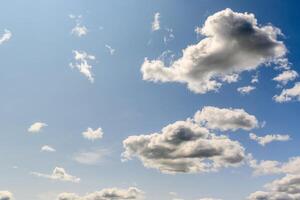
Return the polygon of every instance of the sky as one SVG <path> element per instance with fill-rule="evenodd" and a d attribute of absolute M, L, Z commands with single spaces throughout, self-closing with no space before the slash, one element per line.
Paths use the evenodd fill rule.
<path fill-rule="evenodd" d="M 60 0 L 22 1 L 3 1 L 0 10 L 0 92 L 0 121 L 0 200 L 154 200 L 300 200 L 300 177 L 299 132 L 300 96 L 299 61 L 300 40 L 299 1 L 267 0 L 268 1 L 206 0 L 166 0 L 162 1 L 130 0 L 74 0 Z"/>

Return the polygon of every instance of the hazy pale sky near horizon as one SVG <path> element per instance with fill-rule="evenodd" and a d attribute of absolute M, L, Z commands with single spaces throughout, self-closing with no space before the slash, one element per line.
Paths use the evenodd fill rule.
<path fill-rule="evenodd" d="M 299 116 L 300 106 L 299 52 L 300 48 L 300 2 L 277 0 L 258 1 L 216 0 L 166 0 L 162 1 L 130 0 L 65 0 L 17 1 L 2 1 L 0 16 L 0 89 L 2 93 L 0 100 L 1 109 L 0 146 L 0 200 L 119 200 L 123 199 L 172 200 L 178 199 L 189 200 L 240 200 L 244 199 L 257 200 L 298 200 L 300 191 L 292 192 L 288 189 L 300 188 Z"/>

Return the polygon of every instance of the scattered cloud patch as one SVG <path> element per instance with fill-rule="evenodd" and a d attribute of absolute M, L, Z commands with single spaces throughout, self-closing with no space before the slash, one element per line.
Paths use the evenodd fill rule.
<path fill-rule="evenodd" d="M 249 130 L 256 128 L 259 126 L 259 122 L 255 116 L 248 113 L 243 109 L 223 108 L 219 108 L 210 106 L 206 106 L 201 110 L 196 112 L 194 116 L 194 120 L 198 123 L 210 129 L 218 130 L 223 131 L 237 131 L 238 129 Z"/>
<path fill-rule="evenodd" d="M 52 173 L 53 174 L 47 174 L 36 172 L 31 172 L 32 175 L 36 175 L 35 176 L 49 179 L 54 180 L 69 182 L 79 183 L 80 182 L 80 178 L 78 178 L 67 173 L 64 168 L 56 167 L 55 168 Z"/>
<path fill-rule="evenodd" d="M 44 152 L 57 152 L 55 151 L 57 150 L 52 147 L 48 145 L 45 145 L 41 147 L 41 151 Z"/>
<path fill-rule="evenodd" d="M 173 29 L 169 28 L 167 28 L 165 29 L 166 33 L 166 34 L 163 39 L 164 43 L 166 44 L 170 42 L 175 39 L 175 36 L 173 32 Z"/>
<path fill-rule="evenodd" d="M 79 163 L 87 165 L 97 165 L 101 163 L 103 161 L 104 157 L 108 155 L 109 154 L 108 150 L 104 149 L 95 149 L 97 150 L 87 151 L 82 151 L 77 153 L 73 156 L 73 160 L 74 160 Z"/>
<path fill-rule="evenodd" d="M 197 44 L 189 45 L 183 52 L 182 57 L 175 61 L 170 66 L 166 66 L 164 62 L 160 60 L 150 60 L 146 57 L 141 67 L 141 70 L 144 80 L 155 82 L 176 82 L 185 83 L 190 90 L 196 93 L 202 94 L 211 91 L 217 91 L 222 85 L 222 79 L 229 74 L 239 74 L 245 71 L 255 70 L 260 66 L 277 60 L 285 56 L 287 50 L 283 42 L 277 40 L 277 36 L 282 34 L 279 29 L 270 25 L 260 26 L 257 24 L 257 20 L 253 14 L 233 12 L 231 9 L 225 9 L 208 17 L 201 29 L 201 34 L 206 37 Z"/>
<path fill-rule="evenodd" d="M 88 31 L 87 27 L 83 25 L 82 24 L 82 17 L 81 15 L 77 16 L 71 14 L 70 16 L 69 14 L 70 19 L 71 19 L 75 20 L 76 25 L 72 28 L 71 33 L 76 36 L 79 37 L 81 37 L 87 35 Z"/>
<path fill-rule="evenodd" d="M 131 187 L 127 189 L 113 188 L 109 188 L 103 189 L 99 191 L 93 192 L 81 197 L 79 195 L 72 193 L 62 193 L 58 195 L 58 200 L 128 200 L 139 200 L 143 199 L 144 192 L 143 191 L 139 189 L 134 187 Z"/>
<path fill-rule="evenodd" d="M 273 80 L 278 82 L 283 85 L 285 85 L 290 81 L 294 81 L 299 75 L 296 71 L 292 70 L 285 70 L 287 71 L 283 71 L 282 73 L 277 76 L 273 78 Z"/>
<path fill-rule="evenodd" d="M 6 29 L 5 29 L 3 34 L 4 35 L 0 36 L 0 45 L 10 40 L 12 36 L 12 35 L 11 31 L 10 31 Z"/>
<path fill-rule="evenodd" d="M 105 46 L 108 50 L 111 55 L 114 55 L 115 53 L 115 49 L 114 49 L 110 46 L 106 44 Z"/>
<path fill-rule="evenodd" d="M 91 128 L 87 128 L 87 130 L 82 133 L 82 134 L 85 139 L 92 140 L 92 141 L 95 140 L 100 139 L 102 138 L 104 134 L 102 129 L 100 126 L 98 129 L 94 130 Z"/>
<path fill-rule="evenodd" d="M 7 191 L 0 191 L 0 200 L 11 200 L 15 199 L 13 198 L 13 194 L 11 192 Z"/>
<path fill-rule="evenodd" d="M 293 100 L 300 101 L 300 82 L 296 82 L 298 83 L 295 83 L 294 87 L 287 89 L 283 89 L 280 95 L 275 95 L 273 98 L 276 102 L 281 103 L 288 102 Z"/>
<path fill-rule="evenodd" d="M 45 123 L 41 122 L 37 122 L 33 123 L 28 129 L 28 132 L 33 133 L 37 133 L 41 131 L 42 131 L 43 128 L 47 126 L 49 126 Z"/>
<path fill-rule="evenodd" d="M 257 88 L 253 86 L 248 85 L 250 86 L 246 86 L 237 88 L 237 90 L 240 94 L 244 95 L 248 94 Z"/>
<path fill-rule="evenodd" d="M 153 32 L 156 31 L 160 30 L 160 14 L 161 13 L 157 12 L 154 14 L 154 18 L 152 24 L 152 30 Z"/>
<path fill-rule="evenodd" d="M 274 134 L 266 135 L 262 137 L 255 135 L 257 134 L 251 133 L 249 135 L 250 139 L 255 141 L 259 143 L 260 145 L 264 146 L 270 143 L 277 141 L 283 142 L 288 141 L 290 140 L 290 136 L 288 135 Z"/>
<path fill-rule="evenodd" d="M 73 50 L 75 63 L 70 63 L 70 67 L 73 68 L 77 68 L 79 71 L 81 73 L 88 78 L 91 83 L 95 82 L 94 81 L 94 76 L 91 70 L 92 70 L 92 65 L 89 64 L 89 62 L 94 60 L 96 59 L 95 56 L 89 54 L 84 51 L 81 51 Z"/>

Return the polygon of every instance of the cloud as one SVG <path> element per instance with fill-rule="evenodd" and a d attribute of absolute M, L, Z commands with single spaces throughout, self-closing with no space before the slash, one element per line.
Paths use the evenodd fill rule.
<path fill-rule="evenodd" d="M 41 147 L 41 151 L 44 152 L 57 152 L 55 151 L 57 150 L 52 147 L 48 145 L 45 145 Z"/>
<path fill-rule="evenodd" d="M 257 88 L 253 86 L 248 85 L 250 86 L 241 87 L 237 88 L 237 90 L 240 94 L 244 95 L 248 94 Z"/>
<path fill-rule="evenodd" d="M 10 31 L 6 29 L 5 28 L 4 33 L 1 37 L 0 35 L 0 45 L 4 43 L 5 42 L 9 41 L 11 39 L 12 35 L 11 31 Z"/>
<path fill-rule="evenodd" d="M 157 11 L 154 15 L 154 19 L 152 23 L 152 31 L 156 31 L 160 29 L 160 13 L 158 12 Z"/>
<path fill-rule="evenodd" d="M 110 46 L 106 44 L 105 46 L 109 51 L 111 55 L 114 55 L 115 51 L 115 49 L 114 49 Z"/>
<path fill-rule="evenodd" d="M 280 142 L 288 141 L 290 140 L 290 136 L 289 135 L 273 134 L 266 135 L 262 137 L 260 137 L 253 133 L 250 133 L 249 136 L 251 140 L 257 141 L 260 145 L 265 146 L 265 145 L 275 141 L 282 141 Z"/>
<path fill-rule="evenodd" d="M 141 67 L 141 70 L 144 80 L 155 82 L 174 82 L 185 83 L 191 91 L 202 94 L 211 91 L 217 91 L 222 85 L 222 79 L 229 74 L 239 74 L 245 71 L 256 70 L 259 66 L 275 61 L 285 56 L 287 50 L 283 42 L 277 40 L 277 36 L 282 34 L 279 29 L 270 25 L 264 26 L 259 26 L 254 15 L 247 13 L 240 13 L 234 12 L 230 9 L 225 9 L 208 17 L 201 29 L 201 33 L 206 37 L 197 44 L 189 45 L 183 52 L 182 57 L 175 61 L 170 66 L 166 66 L 164 62 L 160 60 L 150 60 L 146 57 Z"/>
<path fill-rule="evenodd" d="M 69 18 L 75 20 L 76 25 L 72 28 L 71 33 L 76 36 L 79 37 L 81 37 L 87 35 L 88 31 L 87 27 L 83 25 L 81 25 L 82 17 L 81 15 L 77 16 L 76 16 L 72 14 L 71 15 L 70 13 Z"/>
<path fill-rule="evenodd" d="M 67 173 L 64 168 L 56 167 L 55 168 L 52 173 L 53 174 L 45 174 L 37 172 L 31 172 L 31 174 L 36 176 L 39 177 L 45 178 L 53 180 L 63 181 L 70 182 L 78 183 L 80 182 L 80 178 L 78 178 Z"/>
<path fill-rule="evenodd" d="M 49 126 L 45 123 L 41 122 L 37 122 L 33 123 L 28 129 L 28 132 L 33 133 L 37 133 L 41 131 L 44 127 Z"/>
<path fill-rule="evenodd" d="M 92 83 L 94 82 L 94 78 L 93 74 L 91 70 L 92 70 L 92 65 L 89 64 L 89 61 L 95 60 L 95 56 L 91 55 L 90 55 L 84 51 L 81 51 L 73 50 L 75 62 L 74 63 L 70 63 L 70 67 L 73 68 L 77 68 L 80 72 L 81 73 L 89 79 Z"/>
<path fill-rule="evenodd" d="M 300 175 L 291 174 L 287 174 L 282 178 L 276 180 L 264 186 L 268 190 L 266 191 L 258 191 L 251 194 L 248 198 L 248 200 L 299 200 L 300 198 Z"/>
<path fill-rule="evenodd" d="M 95 140 L 100 139 L 102 138 L 104 133 L 103 132 L 102 128 L 100 126 L 98 129 L 94 130 L 91 128 L 87 128 L 87 130 L 86 131 L 82 133 L 83 137 L 89 140 L 93 140 L 91 141 Z"/>
<path fill-rule="evenodd" d="M 166 44 L 170 42 L 175 39 L 175 36 L 173 32 L 173 29 L 169 28 L 167 28 L 165 29 L 166 33 L 163 39 L 164 43 Z"/>
<path fill-rule="evenodd" d="M 207 129 L 197 124 L 190 120 L 185 121 L 178 121 L 165 127 L 159 132 L 143 135 L 138 135 L 130 136 L 122 142 L 125 150 L 122 155 L 124 161 L 129 160 L 135 157 L 139 158 L 145 167 L 157 169 L 163 173 L 194 173 L 215 171 L 225 167 L 235 167 L 240 165 L 245 158 L 244 149 L 238 142 L 230 139 L 224 135 L 216 135 L 212 133 Z"/>
<path fill-rule="evenodd" d="M 11 192 L 7 191 L 0 191 L 0 200 L 11 200 L 15 199 L 13 198 L 13 194 Z"/>
<path fill-rule="evenodd" d="M 252 76 L 251 83 L 254 84 L 259 82 L 258 75 L 259 74 L 256 74 Z"/>
<path fill-rule="evenodd" d="M 201 111 L 197 111 L 195 115 L 194 114 L 194 119 L 196 122 L 201 124 L 210 129 L 212 129 L 224 131 L 237 131 L 238 129 L 249 130 L 253 129 L 258 127 L 258 121 L 254 115 L 251 115 L 244 110 L 242 109 L 224 108 L 220 108 L 209 106 L 205 106 Z"/>
<path fill-rule="evenodd" d="M 285 71 L 284 71 L 280 74 L 277 76 L 273 78 L 273 80 L 278 82 L 284 85 L 285 85 L 290 81 L 292 81 L 296 79 L 299 75 L 296 71 L 292 70 L 287 70 Z"/>
<path fill-rule="evenodd" d="M 271 160 L 263 160 L 259 162 L 257 160 L 253 159 L 249 162 L 250 167 L 254 169 L 254 170 L 253 174 L 257 176 L 262 175 L 282 174 L 300 174 L 300 167 L 299 169 L 300 163 L 300 157 L 293 157 L 289 159 L 288 162 L 282 162 Z"/>
<path fill-rule="evenodd" d="M 296 82 L 298 83 L 295 83 L 294 87 L 287 89 L 283 89 L 280 95 L 276 95 L 272 98 L 277 102 L 280 103 L 292 101 L 293 100 L 300 101 L 300 82 Z"/>
<path fill-rule="evenodd" d="M 198 200 L 220 200 L 222 199 L 210 198 L 201 198 Z"/>
<path fill-rule="evenodd" d="M 79 195 L 72 193 L 62 193 L 58 196 L 58 200 L 139 200 L 143 199 L 143 193 L 144 192 L 139 189 L 134 187 L 131 187 L 127 189 L 113 188 L 109 188 L 103 189 L 99 191 L 94 192 L 81 197 Z"/>
<path fill-rule="evenodd" d="M 82 151 L 77 153 L 73 156 L 73 160 L 74 160 L 79 163 L 89 165 L 95 165 L 100 164 L 103 160 L 103 158 L 109 154 L 108 150 L 104 149 L 95 149 L 97 150 L 87 151 Z"/>

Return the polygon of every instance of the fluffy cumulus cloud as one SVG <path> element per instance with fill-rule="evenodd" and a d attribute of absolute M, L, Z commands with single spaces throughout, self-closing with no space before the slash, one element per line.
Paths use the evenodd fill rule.
<path fill-rule="evenodd" d="M 292 101 L 293 100 L 300 101 L 300 82 L 297 82 L 293 87 L 288 89 L 283 89 L 281 93 L 282 94 L 276 95 L 272 98 L 277 102 L 280 103 Z"/>
<path fill-rule="evenodd" d="M 89 64 L 89 62 L 95 60 L 95 56 L 91 55 L 84 51 L 79 51 L 75 50 L 73 51 L 74 55 L 74 59 L 75 61 L 74 63 L 70 63 L 70 67 L 73 68 L 77 68 L 81 74 L 82 73 L 85 76 L 93 83 L 94 81 L 94 76 L 91 70 L 92 70 L 92 65 Z"/>
<path fill-rule="evenodd" d="M 288 141 L 290 140 L 290 136 L 289 135 L 275 134 L 271 134 L 260 137 L 253 133 L 250 133 L 249 136 L 251 140 L 257 141 L 260 145 L 265 146 L 265 145 L 275 141 L 282 141 L 280 142 Z"/>
<path fill-rule="evenodd" d="M 45 178 L 53 180 L 63 181 L 70 182 L 78 183 L 80 182 L 80 178 L 73 176 L 67 173 L 64 168 L 56 167 L 55 168 L 52 173 L 53 174 L 47 174 L 36 172 L 31 172 L 31 174 L 36 176 L 39 177 Z"/>
<path fill-rule="evenodd" d="M 287 70 L 285 71 L 284 71 L 280 74 L 277 76 L 273 78 L 273 80 L 279 82 L 281 84 L 285 85 L 290 81 L 292 81 L 296 79 L 299 75 L 296 71 L 292 70 Z"/>
<path fill-rule="evenodd" d="M 89 140 L 93 140 L 91 141 L 95 140 L 100 139 L 102 138 L 104 134 L 102 128 L 99 127 L 98 129 L 94 130 L 91 128 L 87 128 L 87 130 L 82 133 L 83 137 Z"/>
<path fill-rule="evenodd" d="M 282 178 L 276 180 L 266 185 L 265 187 L 268 191 L 258 191 L 251 194 L 248 198 L 248 200 L 299 200 L 300 198 L 300 175 L 294 174 L 288 174 Z"/>
<path fill-rule="evenodd" d="M 220 108 L 209 106 L 205 106 L 202 110 L 197 112 L 194 116 L 194 120 L 204 126 L 210 129 L 214 129 L 224 131 L 235 131 L 239 129 L 248 130 L 254 129 L 254 128 L 258 127 L 258 121 L 255 116 L 248 113 L 243 109 L 224 108 Z"/>
<path fill-rule="evenodd" d="M 28 132 L 32 133 L 36 133 L 40 132 L 43 128 L 47 126 L 47 124 L 42 122 L 37 122 L 33 123 L 28 129 Z"/>
<path fill-rule="evenodd" d="M 73 160 L 74 160 L 79 163 L 89 165 L 96 165 L 101 163 L 105 156 L 107 156 L 109 154 L 108 150 L 104 149 L 95 149 L 97 150 L 86 151 L 82 151 L 77 153 L 73 156 Z"/>
<path fill-rule="evenodd" d="M 128 160 L 134 157 L 136 157 L 140 159 L 145 167 L 157 169 L 164 173 L 192 173 L 216 171 L 221 168 L 239 166 L 245 158 L 244 149 L 239 142 L 230 139 L 224 135 L 216 135 L 212 133 L 206 128 L 199 125 L 190 120 L 178 121 L 165 127 L 159 132 L 143 135 L 137 135 L 131 136 L 124 140 L 123 143 L 125 150 L 122 155 L 124 160 Z"/>
<path fill-rule="evenodd" d="M 13 194 L 11 192 L 7 191 L 0 191 L 0 200 L 11 200 L 15 199 L 13 198 Z"/>
<path fill-rule="evenodd" d="M 248 85 L 250 86 L 246 86 L 237 88 L 237 90 L 240 94 L 244 95 L 248 94 L 257 88 L 253 86 Z"/>
<path fill-rule="evenodd" d="M 152 30 L 153 31 L 158 31 L 160 28 L 160 14 L 161 13 L 157 12 L 154 14 L 154 18 L 152 24 L 152 28 L 151 26 Z"/>
<path fill-rule="evenodd" d="M 143 199 L 143 191 L 139 189 L 134 187 L 131 187 L 127 189 L 113 188 L 108 188 L 88 194 L 84 196 L 80 196 L 76 194 L 72 193 L 65 193 L 59 194 L 57 199 L 60 200 L 139 200 Z"/>
<path fill-rule="evenodd" d="M 11 39 L 12 35 L 11 31 L 10 31 L 6 29 L 5 29 L 3 34 L 4 35 L 0 36 L 0 45 L 4 43 L 5 42 L 9 41 Z"/>
<path fill-rule="evenodd" d="M 45 145 L 41 147 L 41 151 L 44 152 L 57 152 L 55 151 L 57 150 L 52 147 L 48 145 Z"/>
<path fill-rule="evenodd" d="M 176 82 L 185 83 L 190 90 L 196 93 L 205 93 L 209 91 L 216 91 L 222 86 L 224 77 L 230 74 L 239 74 L 244 71 L 254 70 L 263 64 L 272 62 L 285 56 L 287 50 L 283 43 L 276 38 L 281 34 L 279 29 L 271 25 L 259 26 L 254 15 L 247 13 L 240 13 L 234 12 L 230 9 L 225 9 L 208 17 L 200 31 L 205 38 L 196 44 L 190 45 L 184 50 L 182 57 L 176 60 L 169 66 L 159 59 L 150 61 L 147 57 L 141 67 L 141 71 L 143 75 L 144 80 L 156 82 Z"/>

